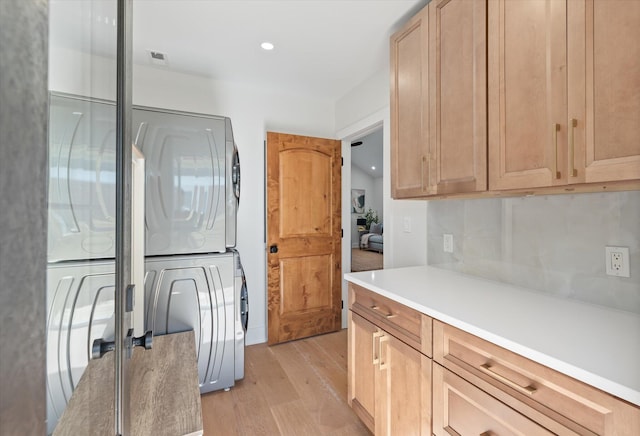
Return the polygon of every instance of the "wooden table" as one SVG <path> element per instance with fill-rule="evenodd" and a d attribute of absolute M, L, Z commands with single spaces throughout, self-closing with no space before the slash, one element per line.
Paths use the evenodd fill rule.
<path fill-rule="evenodd" d="M 172 436 L 185 435 L 194 436 L 203 434 L 201 405 L 196 358 L 195 340 L 193 331 L 153 337 L 153 348 L 149 351 L 136 346 L 129 366 L 131 434 L 137 436 L 150 435 L 163 435 Z M 109 352 L 100 359 L 90 361 L 61 418 L 54 432 L 54 436 L 87 434 L 104 435 L 114 435 L 114 352 Z"/>

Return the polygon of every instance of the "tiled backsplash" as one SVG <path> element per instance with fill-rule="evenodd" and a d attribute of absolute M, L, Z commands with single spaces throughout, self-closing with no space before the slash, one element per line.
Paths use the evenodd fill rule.
<path fill-rule="evenodd" d="M 640 191 L 613 193 L 602 193 L 492 199 L 429 201 L 427 215 L 427 234 L 428 264 L 435 266 L 450 269 L 558 295 L 640 314 Z M 605 274 L 605 246 L 629 246 L 631 278 L 610 277 Z M 454 253 L 443 252 L 443 236 L 446 232 L 454 235 Z"/>

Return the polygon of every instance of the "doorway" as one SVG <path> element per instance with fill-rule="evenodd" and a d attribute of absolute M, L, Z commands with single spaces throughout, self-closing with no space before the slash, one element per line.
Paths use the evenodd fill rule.
<path fill-rule="evenodd" d="M 383 127 L 379 126 L 372 131 L 351 141 L 351 178 L 350 202 L 351 254 L 351 272 L 355 272 L 382 269 L 384 264 L 384 200 L 383 190 L 384 186 L 383 165 Z"/>

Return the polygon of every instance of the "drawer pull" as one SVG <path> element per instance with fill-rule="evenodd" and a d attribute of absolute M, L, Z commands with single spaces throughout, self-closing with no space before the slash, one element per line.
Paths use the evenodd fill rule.
<path fill-rule="evenodd" d="M 493 368 L 490 363 L 486 363 L 479 366 L 486 373 L 506 384 L 529 395 L 536 393 L 536 388 L 530 385 L 526 386 L 522 386 L 495 372 L 492 368 Z"/>
<path fill-rule="evenodd" d="M 372 334 L 372 357 L 373 365 L 374 365 L 378 364 L 380 360 L 379 357 L 379 352 L 377 352 L 377 345 L 379 345 L 379 340 L 378 340 L 383 334 L 382 332 L 378 330 Z"/>
<path fill-rule="evenodd" d="M 398 315 L 392 313 L 385 314 L 383 313 L 384 316 L 388 319 L 394 318 Z M 373 305 L 372 304 L 371 309 L 377 311 L 381 311 L 378 305 Z"/>

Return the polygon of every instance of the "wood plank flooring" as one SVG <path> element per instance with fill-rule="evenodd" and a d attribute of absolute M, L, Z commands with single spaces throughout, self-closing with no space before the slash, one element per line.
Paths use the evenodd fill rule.
<path fill-rule="evenodd" d="M 383 254 L 373 251 L 366 250 L 362 250 L 357 248 L 352 248 L 351 269 L 352 272 L 374 270 L 383 269 Z"/>
<path fill-rule="evenodd" d="M 228 392 L 220 391 L 202 395 L 202 411 L 205 435 L 370 435 L 368 431 L 347 405 L 347 329 L 338 332 L 272 346 L 261 344 L 247 347 L 245 353 L 245 378 L 239 382 Z"/>

